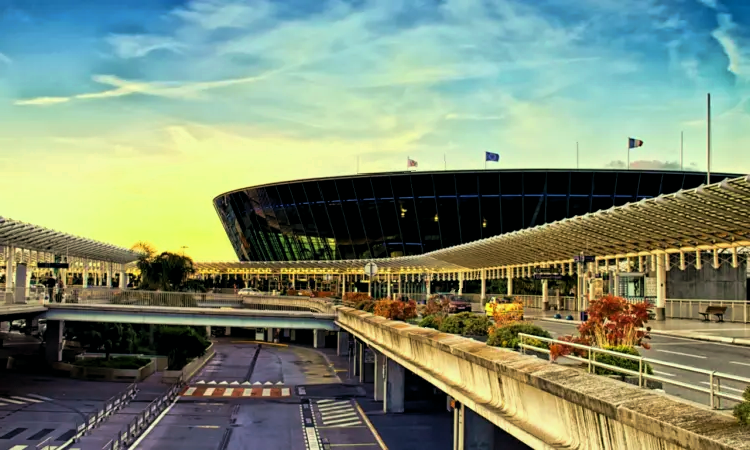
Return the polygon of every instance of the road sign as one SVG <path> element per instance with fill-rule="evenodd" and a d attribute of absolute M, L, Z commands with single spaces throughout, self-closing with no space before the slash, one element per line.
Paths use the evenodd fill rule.
<path fill-rule="evenodd" d="M 575 255 L 574 258 L 574 262 L 579 263 L 584 263 L 595 262 L 595 257 L 593 256 Z"/>
<path fill-rule="evenodd" d="M 37 265 L 38 268 L 62 269 L 68 269 L 69 267 L 69 263 L 43 262 L 38 262 Z"/>
<path fill-rule="evenodd" d="M 536 267 L 534 270 L 533 278 L 539 280 L 547 280 L 551 279 L 556 280 L 562 279 L 563 277 L 561 269 L 557 268 L 542 268 Z"/>
<path fill-rule="evenodd" d="M 365 274 L 371 277 L 377 274 L 378 272 L 378 268 L 376 264 L 371 262 L 367 262 L 369 263 L 365 264 L 364 269 Z"/>

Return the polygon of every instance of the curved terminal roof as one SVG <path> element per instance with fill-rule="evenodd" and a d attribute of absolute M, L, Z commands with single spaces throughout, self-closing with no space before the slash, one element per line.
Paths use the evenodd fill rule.
<path fill-rule="evenodd" d="M 97 241 L 57 231 L 50 229 L 0 216 L 0 245 L 7 246 L 13 246 L 29 250 L 52 253 L 74 257 L 118 263 L 122 264 L 137 260 L 139 254 L 128 249 Z"/>
<path fill-rule="evenodd" d="M 423 255 L 369 260 L 311 261 L 291 262 L 198 262 L 195 267 L 200 271 L 247 271 L 251 272 L 276 271 L 348 271 L 361 273 L 366 263 L 373 260 L 383 270 L 414 273 L 426 271 L 447 272 L 461 270 L 535 264 L 568 262 L 576 255 L 581 254 L 612 258 L 654 253 L 750 247 L 750 175 L 682 191 L 547 224 L 428 253 Z"/>

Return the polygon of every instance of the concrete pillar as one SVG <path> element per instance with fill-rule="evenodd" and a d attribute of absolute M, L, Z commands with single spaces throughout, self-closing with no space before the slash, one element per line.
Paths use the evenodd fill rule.
<path fill-rule="evenodd" d="M 481 304 L 483 308 L 485 304 L 486 286 L 486 271 L 485 269 L 481 269 L 481 278 L 480 299 L 480 304 Z"/>
<path fill-rule="evenodd" d="M 83 263 L 82 282 L 82 286 L 84 289 L 88 288 L 89 282 L 88 280 L 89 276 L 89 261 L 84 259 Z"/>
<path fill-rule="evenodd" d="M 359 376 L 359 381 L 362 383 L 369 383 L 374 381 L 375 362 L 373 358 L 374 355 L 371 349 L 368 349 L 364 343 L 360 342 L 360 348 L 358 354 L 358 362 L 359 368 L 358 372 Z"/>
<path fill-rule="evenodd" d="M 211 331 L 211 326 L 206 326 L 206 334 L 209 339 L 211 337 L 212 329 Z"/>
<path fill-rule="evenodd" d="M 353 348 L 353 353 L 351 356 L 351 361 L 350 374 L 354 377 L 358 377 L 360 372 L 359 358 L 360 346 L 359 347 L 360 342 L 355 338 Z"/>
<path fill-rule="evenodd" d="M 431 275 L 428 274 L 428 277 L 426 283 L 426 294 L 428 298 L 431 294 Z"/>
<path fill-rule="evenodd" d="M 669 256 L 665 254 L 656 255 L 656 282 L 657 286 L 656 307 L 656 321 L 665 321 L 666 293 L 666 276 L 665 257 Z"/>
<path fill-rule="evenodd" d="M 454 450 L 493 450 L 495 447 L 495 425 L 462 404 L 457 404 L 454 410 Z"/>
<path fill-rule="evenodd" d="M 339 331 L 337 334 L 337 356 L 343 356 L 348 354 L 349 342 L 349 333 L 345 331 Z"/>
<path fill-rule="evenodd" d="M 549 291 L 548 280 L 542 280 L 542 302 L 543 310 L 545 311 L 549 310 Z"/>
<path fill-rule="evenodd" d="M 225 336 L 231 336 L 231 327 L 226 327 L 225 330 Z"/>
<path fill-rule="evenodd" d="M 110 261 L 108 264 L 107 262 L 107 278 L 106 285 L 109 289 L 113 287 L 112 278 L 113 271 L 112 264 Z"/>
<path fill-rule="evenodd" d="M 316 348 L 324 348 L 325 346 L 325 330 L 313 330 L 314 336 L 314 340 L 313 347 Z"/>
<path fill-rule="evenodd" d="M 374 350 L 372 351 L 375 353 L 374 376 L 374 401 L 383 401 L 384 387 L 384 381 L 386 369 L 387 357 L 384 355 Z"/>
<path fill-rule="evenodd" d="M 405 408 L 405 369 L 395 361 L 389 358 L 386 363 L 383 408 L 384 413 L 403 413 Z"/>
<path fill-rule="evenodd" d="M 15 272 L 15 247 L 11 246 L 5 248 L 6 256 L 5 260 L 6 262 L 6 267 L 5 271 L 6 277 L 6 292 L 13 292 Z"/>
<path fill-rule="evenodd" d="M 513 293 L 513 275 L 514 269 L 512 268 L 508 268 L 507 271 L 507 295 L 512 297 Z"/>
<path fill-rule="evenodd" d="M 390 271 L 387 275 L 387 296 L 388 298 L 392 298 L 392 285 L 391 280 L 392 282 Z"/>
<path fill-rule="evenodd" d="M 127 275 L 126 273 L 123 269 L 120 273 L 119 284 L 119 288 L 123 290 L 127 288 L 127 279 L 126 281 Z"/>
<path fill-rule="evenodd" d="M 295 329 L 291 329 L 290 332 L 290 340 L 291 342 L 295 342 L 296 340 L 296 331 Z"/>
<path fill-rule="evenodd" d="M 462 295 L 463 286 L 464 274 L 463 272 L 459 272 L 458 275 L 458 294 L 459 296 Z"/>
<path fill-rule="evenodd" d="M 31 277 L 27 273 L 27 267 L 25 263 L 18 263 L 15 268 L 15 297 L 14 302 L 24 304 L 26 303 L 26 291 L 27 279 Z"/>
<path fill-rule="evenodd" d="M 46 338 L 45 347 L 46 359 L 48 363 L 60 362 L 62 359 L 64 321 L 48 320 L 46 325 L 45 340 Z"/>
<path fill-rule="evenodd" d="M 398 276 L 398 295 L 400 299 L 403 296 L 402 291 L 402 276 L 400 273 Z"/>

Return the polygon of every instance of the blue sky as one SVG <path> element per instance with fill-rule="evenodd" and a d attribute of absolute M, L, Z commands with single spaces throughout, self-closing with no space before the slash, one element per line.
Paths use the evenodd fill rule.
<path fill-rule="evenodd" d="M 579 141 L 581 167 L 616 167 L 625 164 L 627 137 L 643 138 L 645 146 L 630 154 L 635 167 L 675 167 L 679 159 L 680 131 L 685 132 L 684 167 L 705 171 L 705 94 L 712 92 L 714 109 L 713 170 L 750 173 L 750 4 L 743 0 L 647 0 L 628 2 L 617 0 L 424 0 L 290 1 L 171 0 L 0 0 L 0 190 L 16 194 L 3 199 L 1 214 L 127 245 L 138 239 L 150 239 L 166 250 L 188 244 L 199 259 L 233 259 L 233 255 L 211 206 L 212 196 L 243 186 L 290 179 L 354 173 L 358 158 L 361 172 L 404 170 L 407 156 L 418 161 L 420 170 L 443 169 L 443 154 L 450 168 L 482 168 L 484 151 L 500 152 L 502 161 L 493 167 L 575 167 L 575 145 Z"/>

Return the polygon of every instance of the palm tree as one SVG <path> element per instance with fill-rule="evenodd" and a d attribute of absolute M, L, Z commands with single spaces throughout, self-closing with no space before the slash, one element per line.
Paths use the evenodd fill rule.
<path fill-rule="evenodd" d="M 154 246 L 144 241 L 139 241 L 130 248 L 139 253 L 139 257 L 137 267 L 141 273 L 140 288 L 147 290 L 153 290 L 157 289 L 167 291 L 172 291 L 179 290 L 187 281 L 189 275 L 195 273 L 193 260 L 189 257 L 170 252 L 163 252 L 157 255 Z"/>

